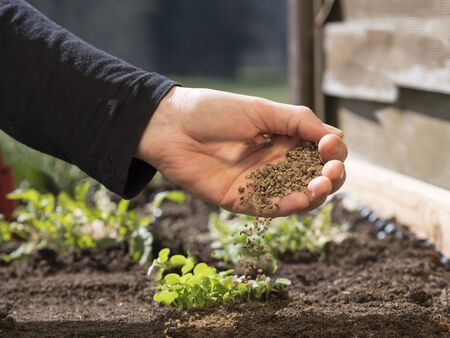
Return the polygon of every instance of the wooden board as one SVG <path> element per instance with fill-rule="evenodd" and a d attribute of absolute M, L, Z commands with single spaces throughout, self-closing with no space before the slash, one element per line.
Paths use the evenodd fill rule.
<path fill-rule="evenodd" d="M 388 18 L 414 17 L 417 18 L 434 18 L 450 15 L 450 0 L 341 0 L 344 20 L 372 20 Z"/>
<path fill-rule="evenodd" d="M 405 225 L 420 238 L 426 238 L 433 242 L 439 250 L 450 257 L 450 191 L 383 168 L 369 163 L 355 156 L 351 156 L 346 162 L 347 180 L 342 189 L 351 197 L 358 200 L 367 207 L 373 210 L 383 218 L 395 217 L 398 222 Z"/>
<path fill-rule="evenodd" d="M 398 87 L 411 88 L 440 93 L 450 94 L 450 15 L 433 19 L 422 19 L 412 18 L 396 19 L 388 18 L 372 21 L 356 21 L 337 23 L 328 23 L 325 28 L 325 40 L 326 68 L 323 87 L 326 94 L 339 97 L 352 98 L 384 102 L 395 102 L 398 96 Z"/>
<path fill-rule="evenodd" d="M 385 218 L 395 217 L 397 221 L 407 226 L 420 237 L 432 240 L 441 251 L 450 257 L 450 179 L 450 0 L 340 0 L 344 21 L 327 23 L 324 32 L 325 69 L 322 89 L 327 95 L 326 116 L 335 116 L 339 127 L 344 130 L 352 155 L 346 163 L 348 178 L 343 190 Z"/>
<path fill-rule="evenodd" d="M 338 99 L 338 124 L 345 134 L 347 145 L 366 159 L 386 168 L 400 172 L 450 190 L 450 117 L 446 119 L 444 115 L 450 113 L 450 98 L 444 95 L 412 91 L 402 92 L 398 105 L 391 105 L 353 100 Z"/>

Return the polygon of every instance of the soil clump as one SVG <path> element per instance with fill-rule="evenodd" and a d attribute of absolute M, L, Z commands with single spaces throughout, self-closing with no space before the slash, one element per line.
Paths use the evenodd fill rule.
<path fill-rule="evenodd" d="M 251 172 L 247 177 L 250 181 L 247 185 L 247 190 L 240 186 L 238 190 L 242 195 L 241 200 L 242 204 L 250 204 L 254 205 L 259 214 L 269 214 L 277 210 L 278 205 L 272 201 L 275 199 L 280 199 L 293 192 L 304 192 L 311 180 L 321 175 L 321 171 L 323 167 L 320 157 L 317 143 L 307 141 L 296 148 L 287 152 L 285 160 L 275 163 L 268 164 Z"/>

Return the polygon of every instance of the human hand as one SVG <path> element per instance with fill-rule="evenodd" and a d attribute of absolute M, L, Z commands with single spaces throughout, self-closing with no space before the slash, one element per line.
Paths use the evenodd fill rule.
<path fill-rule="evenodd" d="M 343 163 L 347 155 L 347 148 L 342 139 L 343 132 L 321 122 L 311 110 L 305 107 L 277 103 L 265 99 L 206 89 L 173 87 L 163 99 L 151 119 L 138 145 L 137 157 L 151 164 L 170 180 L 200 198 L 234 212 L 256 215 L 257 212 L 253 206 L 241 205 L 238 187 L 246 185 L 246 177 L 251 171 L 268 163 L 282 160 L 288 150 L 294 148 L 303 140 L 319 142 L 319 150 L 324 166 L 321 175 L 310 182 L 305 192 L 294 192 L 277 202 L 279 208 L 275 214 L 257 216 L 285 216 L 296 212 L 312 210 L 322 204 L 328 195 L 339 189 L 345 180 L 345 171 Z M 265 140 L 263 134 L 277 135 L 272 147 L 263 147 Z"/>

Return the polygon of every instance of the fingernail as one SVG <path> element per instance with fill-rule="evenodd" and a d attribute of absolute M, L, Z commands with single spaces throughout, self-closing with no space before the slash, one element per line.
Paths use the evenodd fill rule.
<path fill-rule="evenodd" d="M 336 156 L 340 154 L 340 151 L 341 147 L 339 143 L 335 144 L 330 150 L 330 152 L 332 156 Z"/>
<path fill-rule="evenodd" d="M 343 132 L 343 131 L 339 129 L 325 123 L 323 123 L 324 128 L 328 131 L 335 134 L 342 134 Z"/>

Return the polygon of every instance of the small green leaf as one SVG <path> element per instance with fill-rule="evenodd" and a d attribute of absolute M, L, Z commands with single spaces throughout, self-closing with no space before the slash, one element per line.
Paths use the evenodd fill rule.
<path fill-rule="evenodd" d="M 184 283 L 190 280 L 193 276 L 193 274 L 191 273 L 186 273 L 188 274 L 183 274 L 185 275 L 181 276 L 180 281 L 182 283 Z"/>
<path fill-rule="evenodd" d="M 223 296 L 223 300 L 226 301 L 228 300 L 230 296 L 230 292 L 226 292 Z"/>
<path fill-rule="evenodd" d="M 160 263 L 163 263 L 168 261 L 168 258 L 170 253 L 170 249 L 169 248 L 165 248 L 161 250 L 160 251 L 158 255 L 158 259 Z"/>
<path fill-rule="evenodd" d="M 191 257 L 187 257 L 185 265 L 184 265 L 181 270 L 182 274 L 185 274 L 191 271 L 194 267 L 194 261 Z"/>
<path fill-rule="evenodd" d="M 196 265 L 194 269 L 194 275 L 199 276 L 208 276 L 214 274 L 215 270 L 214 268 L 210 267 L 205 263 L 200 263 Z"/>
<path fill-rule="evenodd" d="M 151 223 L 152 219 L 150 216 L 141 216 L 138 220 L 138 225 L 141 227 L 149 225 Z"/>
<path fill-rule="evenodd" d="M 62 192 L 58 194 L 58 202 L 59 206 L 65 209 L 72 211 L 74 211 L 79 208 L 78 204 L 65 192 Z"/>
<path fill-rule="evenodd" d="M 187 198 L 186 194 L 182 191 L 164 191 L 166 192 L 161 192 L 156 195 L 152 203 L 153 207 L 156 208 L 160 208 L 160 207 L 164 200 L 168 199 L 169 200 L 180 203 L 181 204 L 186 202 Z"/>
<path fill-rule="evenodd" d="M 228 276 L 231 275 L 234 271 L 234 269 L 229 269 L 220 273 L 224 276 Z"/>
<path fill-rule="evenodd" d="M 155 281 L 160 281 L 162 279 L 164 270 L 160 268 L 154 273 L 154 277 Z"/>
<path fill-rule="evenodd" d="M 167 274 L 164 279 L 165 283 L 169 285 L 174 285 L 180 282 L 180 276 L 178 274 L 174 273 L 169 273 L 171 274 Z"/>
<path fill-rule="evenodd" d="M 182 291 L 185 287 L 184 285 L 178 284 L 174 284 L 176 285 L 171 285 L 170 288 L 171 290 L 178 291 Z"/>
<path fill-rule="evenodd" d="M 276 278 L 275 284 L 283 285 L 287 286 L 291 285 L 292 281 L 286 278 L 278 278 L 277 280 Z"/>
<path fill-rule="evenodd" d="M 198 284 L 201 284 L 202 280 L 203 279 L 199 276 L 192 276 L 188 281 L 187 279 L 187 284 L 190 286 L 194 286 Z"/>
<path fill-rule="evenodd" d="M 128 200 L 122 199 L 119 203 L 117 208 L 117 212 L 120 214 L 126 214 L 127 211 L 129 206 L 130 201 Z"/>
<path fill-rule="evenodd" d="M 153 300 L 157 302 L 161 302 L 167 305 L 169 305 L 175 301 L 176 298 L 177 300 L 178 295 L 176 292 L 170 291 L 162 291 L 154 294 L 153 299 Z"/>
<path fill-rule="evenodd" d="M 272 263 L 271 261 L 271 265 L 269 269 L 270 274 L 274 274 L 278 269 L 278 266 L 276 260 L 274 259 Z"/>
<path fill-rule="evenodd" d="M 187 198 L 187 196 L 185 192 L 181 191 L 170 191 L 165 197 L 166 199 L 182 204 L 186 202 Z"/>
<path fill-rule="evenodd" d="M 179 267 L 185 265 L 187 261 L 186 257 L 182 255 L 175 255 L 170 258 L 170 264 L 174 266 L 175 267 Z"/>
<path fill-rule="evenodd" d="M 228 276 L 224 278 L 223 278 L 221 282 L 222 286 L 223 285 L 229 290 L 233 288 L 233 285 L 236 279 L 236 277 L 234 276 Z"/>
<path fill-rule="evenodd" d="M 26 190 L 22 190 L 18 189 L 7 195 L 8 199 L 13 200 L 20 200 L 37 204 L 39 200 L 40 196 L 39 192 L 33 189 Z"/>
<path fill-rule="evenodd" d="M 75 200 L 80 203 L 85 203 L 87 194 L 89 190 L 91 183 L 87 180 L 77 185 L 75 189 Z"/>
<path fill-rule="evenodd" d="M 241 283 L 239 283 L 237 287 L 238 291 L 242 294 L 245 294 L 248 290 L 247 286 L 245 284 Z"/>
<path fill-rule="evenodd" d="M 235 239 L 234 243 L 238 244 L 242 244 L 246 242 L 247 238 L 246 236 L 242 235 L 238 236 L 236 236 Z"/>

